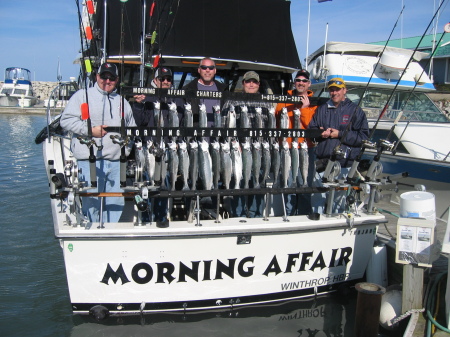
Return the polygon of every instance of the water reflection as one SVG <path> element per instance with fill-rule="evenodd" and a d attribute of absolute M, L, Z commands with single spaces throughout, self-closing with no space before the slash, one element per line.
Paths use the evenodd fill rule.
<path fill-rule="evenodd" d="M 124 336 L 260 336 L 336 337 L 353 336 L 356 296 L 353 291 L 348 296 L 342 297 L 335 295 L 306 300 L 294 301 L 283 304 L 260 307 L 244 308 L 228 311 L 212 312 L 199 314 L 191 313 L 153 314 L 131 317 L 111 317 L 100 323 L 95 322 L 91 319 L 86 317 L 74 317 L 75 325 L 72 331 L 71 337 L 106 336 L 116 337 Z"/>

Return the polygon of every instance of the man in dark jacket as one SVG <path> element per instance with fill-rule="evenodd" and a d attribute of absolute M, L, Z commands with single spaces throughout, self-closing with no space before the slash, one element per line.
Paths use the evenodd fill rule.
<path fill-rule="evenodd" d="M 175 103 L 179 121 L 182 121 L 184 113 L 183 100 L 180 98 L 173 98 L 152 96 L 140 95 L 135 95 L 135 101 L 132 105 L 133 114 L 137 126 L 148 127 L 152 127 L 169 126 L 169 105 Z M 169 172 L 167 170 L 166 163 L 168 155 L 164 145 L 175 140 L 170 137 L 165 137 L 162 145 L 160 137 L 148 137 L 143 137 L 143 148 L 139 149 L 143 151 L 147 157 L 150 151 L 150 156 L 154 155 L 155 164 L 153 170 L 156 171 L 148 176 L 149 180 L 155 179 L 155 183 L 161 184 L 162 188 L 170 188 Z M 169 227 L 169 221 L 167 217 L 168 207 L 168 198 L 154 198 L 148 201 L 153 204 L 153 217 L 156 223 L 157 227 Z M 172 88 L 173 76 L 171 69 L 166 67 L 159 67 L 155 72 L 155 76 L 150 85 L 155 88 L 168 89 Z M 147 213 L 143 213 L 143 221 L 150 220 Z M 150 166 L 146 169 L 150 170 Z"/>
<path fill-rule="evenodd" d="M 318 108 L 309 125 L 309 129 L 319 129 L 323 130 L 321 138 L 317 139 L 316 156 L 318 160 L 330 159 L 336 147 L 339 145 L 342 151 L 342 155 L 337 156 L 336 160 L 340 163 L 342 169 L 339 178 L 347 176 L 353 162 L 360 152 L 362 141 L 368 139 L 369 131 L 367 119 L 363 110 L 346 97 L 347 90 L 345 82 L 342 78 L 332 78 L 327 84 L 330 96 L 330 100 Z M 336 193 L 335 203 L 333 209 L 342 212 L 345 206 L 345 193 Z M 318 195 L 314 195 L 313 202 L 313 208 L 320 213 L 325 201 L 323 196 L 321 201 L 316 199 Z M 315 182 L 315 186 L 322 186 L 322 175 Z"/>
<path fill-rule="evenodd" d="M 216 68 L 214 60 L 208 57 L 201 59 L 198 69 L 199 78 L 193 80 L 182 88 L 188 91 L 210 91 L 223 92 L 225 89 L 225 85 L 219 81 L 215 80 Z M 215 98 L 195 98 L 187 102 L 191 104 L 193 116 L 194 126 L 198 125 L 199 117 L 199 104 L 205 104 L 207 113 L 208 127 L 214 126 L 213 106 L 221 104 L 220 103 L 221 94 L 214 94 Z"/>

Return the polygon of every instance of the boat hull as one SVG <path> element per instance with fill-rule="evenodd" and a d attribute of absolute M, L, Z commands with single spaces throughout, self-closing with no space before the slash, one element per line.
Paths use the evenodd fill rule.
<path fill-rule="evenodd" d="M 105 235 L 101 238 L 61 238 L 71 301 L 74 313 L 87 314 L 94 305 L 102 305 L 112 314 L 134 314 L 142 312 L 165 311 L 207 310 L 274 302 L 311 296 L 336 290 L 339 285 L 345 282 L 355 282 L 363 278 L 371 253 L 380 216 L 365 221 L 351 228 L 343 220 L 340 227 L 335 219 L 330 226 L 330 219 L 317 220 L 317 229 L 307 226 L 309 219 L 300 216 L 292 218 L 289 228 L 284 229 L 280 219 L 272 219 L 272 224 L 265 225 L 266 229 L 257 233 L 251 230 L 258 225 L 224 228 L 220 233 L 207 229 L 209 225 L 205 223 L 206 229 L 186 231 L 166 230 L 155 236 L 109 238 Z M 191 235 L 200 231 L 204 234 Z M 299 222 L 292 223 L 297 217 Z"/>

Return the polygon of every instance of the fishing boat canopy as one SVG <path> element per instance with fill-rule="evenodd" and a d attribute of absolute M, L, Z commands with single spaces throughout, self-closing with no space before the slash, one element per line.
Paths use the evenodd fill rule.
<path fill-rule="evenodd" d="M 290 13 L 290 1 L 280 0 L 228 0 L 226 6 L 220 0 L 184 1 L 141 0 L 143 1 L 128 1 L 124 7 L 124 29 L 123 50 L 121 50 L 121 41 L 117 37 L 121 35 L 122 3 L 118 1 L 97 2 L 97 14 L 93 16 L 95 30 L 99 32 L 98 36 L 105 36 L 105 55 L 107 59 L 123 57 L 130 63 L 132 59 L 140 63 L 141 49 L 144 49 L 144 63 L 151 66 L 154 55 L 160 55 L 164 58 L 198 59 L 207 56 L 217 60 L 231 60 L 273 65 L 286 68 L 286 72 L 292 72 L 301 66 L 291 28 Z M 90 56 L 96 55 L 101 48 L 102 41 L 90 44 Z"/>

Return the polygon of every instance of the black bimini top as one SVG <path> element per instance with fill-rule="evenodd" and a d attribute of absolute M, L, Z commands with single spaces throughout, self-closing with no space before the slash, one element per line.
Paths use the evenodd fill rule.
<path fill-rule="evenodd" d="M 118 1 L 107 1 L 107 56 L 128 55 L 139 55 L 141 46 L 143 16 L 145 14 L 147 42 L 153 31 L 157 31 L 155 42 L 151 48 L 148 42 L 146 54 L 169 56 L 190 57 L 200 57 L 207 56 L 218 59 L 238 60 L 270 64 L 297 69 L 301 66 L 291 28 L 290 11 L 290 1 L 279 0 L 146 0 L 146 10 L 143 10 L 142 1 L 128 1 L 124 6 L 124 50 L 120 51 L 121 9 L 122 3 Z M 95 25 L 103 35 L 103 18 L 101 13 L 105 9 L 102 1 L 98 5 Z"/>

